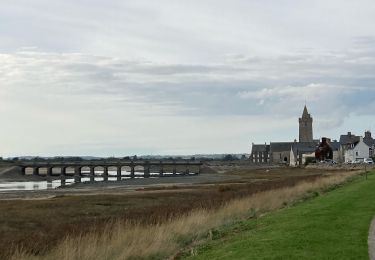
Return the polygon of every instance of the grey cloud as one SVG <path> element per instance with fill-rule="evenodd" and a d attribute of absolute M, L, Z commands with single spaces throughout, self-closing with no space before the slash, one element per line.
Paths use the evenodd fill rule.
<path fill-rule="evenodd" d="M 80 94 L 85 95 L 103 95 L 103 98 L 120 102 L 126 100 L 135 100 L 149 104 L 158 104 L 178 113 L 189 114 L 262 114 L 269 113 L 275 107 L 286 105 L 284 100 L 290 100 L 301 105 L 305 98 L 317 103 L 327 99 L 327 103 L 334 103 L 345 96 L 351 97 L 352 93 L 362 88 L 372 95 L 372 82 L 373 78 L 369 77 L 370 70 L 375 69 L 373 64 L 365 63 L 348 63 L 347 60 L 356 58 L 354 54 L 345 52 L 332 54 L 316 55 L 300 53 L 293 55 L 281 56 L 275 59 L 257 57 L 261 61 L 255 64 L 245 59 L 225 62 L 221 64 L 172 64 L 125 60 L 74 53 L 70 54 L 44 53 L 33 51 L 10 54 L 3 54 L 1 69 L 2 80 L 10 93 L 18 88 L 22 89 L 29 88 L 42 90 L 44 95 L 60 93 L 66 95 Z M 19 82 L 31 82 L 27 86 Z M 249 104 L 248 98 L 254 101 Z M 19 76 L 14 78 L 14 72 Z M 365 55 L 361 53 L 357 58 Z M 330 64 L 325 63 L 330 60 Z"/>

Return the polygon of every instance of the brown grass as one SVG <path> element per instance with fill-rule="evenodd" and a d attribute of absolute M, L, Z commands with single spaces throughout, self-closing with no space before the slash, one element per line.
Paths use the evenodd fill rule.
<path fill-rule="evenodd" d="M 169 256 L 177 253 L 181 247 L 193 241 L 205 237 L 211 229 L 235 220 L 247 218 L 257 214 L 277 209 L 302 198 L 310 192 L 327 189 L 327 188 L 344 182 L 358 173 L 353 171 L 329 176 L 324 176 L 311 181 L 302 182 L 294 186 L 259 192 L 250 196 L 232 200 L 225 203 L 220 207 L 207 209 L 203 208 L 193 210 L 175 218 L 170 218 L 166 221 L 150 225 L 134 222 L 119 221 L 107 224 L 104 229 L 90 232 L 83 235 L 72 237 L 67 237 L 55 248 L 43 256 L 34 256 L 21 249 L 13 255 L 13 259 L 64 259 L 68 260 L 79 259 L 127 259 L 132 257 Z"/>
<path fill-rule="evenodd" d="M 322 175 L 321 171 L 308 172 L 302 169 L 289 169 L 289 171 L 256 172 L 252 171 L 243 172 L 243 178 L 236 178 L 236 182 L 217 183 L 193 185 L 181 185 L 174 187 L 166 186 L 162 189 L 156 188 L 149 188 L 128 194 L 120 191 L 113 193 L 108 191 L 104 194 L 96 194 L 88 195 L 84 193 L 74 196 L 67 191 L 67 195 L 47 199 L 33 200 L 0 200 L 0 259 L 8 259 L 17 247 L 36 255 L 43 255 L 55 248 L 67 236 L 76 237 L 86 233 L 103 229 L 106 223 L 119 221 L 146 224 L 160 224 L 187 214 L 193 210 L 202 209 L 217 209 L 230 200 L 246 197 L 259 192 L 293 186 L 302 181 L 312 181 Z M 323 174 L 332 174 L 325 172 Z"/>

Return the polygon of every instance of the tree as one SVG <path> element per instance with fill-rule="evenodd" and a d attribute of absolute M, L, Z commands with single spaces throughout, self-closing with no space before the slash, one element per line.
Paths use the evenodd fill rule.
<path fill-rule="evenodd" d="M 223 159 L 225 161 L 232 161 L 238 159 L 236 158 L 232 155 L 230 154 L 228 154 L 224 156 Z"/>

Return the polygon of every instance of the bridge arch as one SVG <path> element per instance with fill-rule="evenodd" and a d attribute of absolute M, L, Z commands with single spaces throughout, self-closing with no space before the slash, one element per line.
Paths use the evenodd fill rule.
<path fill-rule="evenodd" d="M 47 176 L 49 168 L 47 167 L 45 167 L 41 166 L 43 167 L 38 167 L 37 170 L 37 174 L 40 176 Z"/>
<path fill-rule="evenodd" d="M 100 176 L 104 175 L 104 170 L 105 170 L 103 166 L 95 166 L 93 169 L 93 171 L 95 176 Z"/>
<path fill-rule="evenodd" d="M 69 167 L 65 167 L 65 174 L 68 175 L 72 175 L 79 174 L 79 171 L 77 174 L 76 170 L 79 170 L 80 171 L 79 167 L 75 168 L 77 167 L 67 166 Z"/>
<path fill-rule="evenodd" d="M 33 175 L 35 171 L 35 168 L 33 167 L 25 167 L 23 170 L 24 174 L 27 175 Z"/>
<path fill-rule="evenodd" d="M 91 170 L 90 166 L 85 165 L 81 167 L 77 167 L 77 169 L 79 169 L 81 175 L 86 175 L 84 176 L 89 175 L 90 175 L 91 171 Z"/>
<path fill-rule="evenodd" d="M 63 171 L 63 167 L 59 166 L 55 166 L 51 168 L 51 174 L 54 175 L 62 175 Z"/>
<path fill-rule="evenodd" d="M 134 175 L 137 176 L 143 176 L 145 172 L 145 167 L 142 165 L 135 165 L 134 168 Z"/>
<path fill-rule="evenodd" d="M 108 176 L 112 177 L 117 176 L 117 171 L 118 167 L 116 166 L 109 166 L 108 169 Z"/>
<path fill-rule="evenodd" d="M 128 165 L 125 165 L 121 167 L 121 175 L 130 176 L 132 171 L 132 167 Z"/>

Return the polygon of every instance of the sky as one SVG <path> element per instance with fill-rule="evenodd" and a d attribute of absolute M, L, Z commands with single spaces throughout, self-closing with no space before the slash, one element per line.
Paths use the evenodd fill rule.
<path fill-rule="evenodd" d="M 0 157 L 25 155 L 54 156 L 82 155 L 107 156 L 220 153 L 251 153 L 251 143 L 298 140 L 298 120 L 306 103 L 314 119 L 314 138 L 326 136 L 335 139 L 349 131 L 361 136 L 367 130 L 375 130 L 375 1 L 369 0 L 346 1 L 338 0 L 280 0 L 276 1 L 232 0 L 149 1 L 109 0 L 0 0 Z"/>

